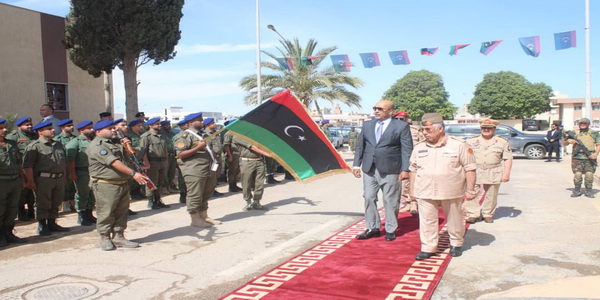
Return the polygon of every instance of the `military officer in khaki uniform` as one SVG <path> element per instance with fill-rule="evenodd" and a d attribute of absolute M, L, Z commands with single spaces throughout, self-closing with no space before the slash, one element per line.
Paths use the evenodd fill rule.
<path fill-rule="evenodd" d="M 17 206 L 21 195 L 21 176 L 22 172 L 21 165 L 21 155 L 16 141 L 6 139 L 7 134 L 6 123 L 6 119 L 0 119 L 0 247 L 4 247 L 11 243 L 24 243 L 27 241 L 14 235 L 15 219 L 18 212 Z"/>
<path fill-rule="evenodd" d="M 479 193 L 480 196 L 471 201 L 464 202 L 464 208 L 467 213 L 467 217 L 466 222 L 472 224 L 478 221 L 483 215 L 483 220 L 487 223 L 492 223 L 497 204 L 497 196 L 501 182 L 508 182 L 510 179 L 510 173 L 512 165 L 512 153 L 507 139 L 500 136 L 495 136 L 496 126 L 500 123 L 490 119 L 480 120 L 481 135 L 467 139 L 466 141 L 473 151 L 475 155 L 477 165 L 476 178 L 476 184 L 486 192 L 482 203 L 480 204 L 483 193 Z"/>
<path fill-rule="evenodd" d="M 175 152 L 176 165 L 178 173 L 178 188 L 180 196 L 179 202 L 185 204 L 186 202 L 186 197 L 187 193 L 184 178 L 178 163 L 177 165 L 177 155 Z M 188 129 L 189 125 L 189 120 L 187 115 L 186 117 L 177 123 L 181 131 L 174 135 L 172 139 L 174 150 L 175 148 L 175 141 Z"/>
<path fill-rule="evenodd" d="M 38 138 L 37 133 L 32 130 L 33 125 L 30 117 L 22 117 L 17 120 L 15 124 L 17 127 L 14 131 L 7 135 L 6 139 L 16 141 L 18 146 L 21 157 L 23 156 L 26 146 Z M 21 196 L 18 205 L 18 220 L 23 221 L 28 221 L 31 219 L 35 218 L 34 208 L 35 198 L 34 194 L 32 190 L 24 187 L 21 191 Z M 27 211 L 24 207 L 27 206 Z"/>
<path fill-rule="evenodd" d="M 25 149 L 23 161 L 23 167 L 26 177 L 26 183 L 28 188 L 34 190 L 36 201 L 35 207 L 38 224 L 38 234 L 42 236 L 46 236 L 51 234 L 51 232 L 60 232 L 69 231 L 69 229 L 60 226 L 55 222 L 58 215 L 58 209 L 64 197 L 65 189 L 66 158 L 64 147 L 61 143 L 53 140 L 55 135 L 53 126 L 51 122 L 41 122 L 32 128 L 38 131 L 39 139 L 29 144 Z"/>
<path fill-rule="evenodd" d="M 416 260 L 423 260 L 435 255 L 438 249 L 439 231 L 438 206 L 441 206 L 447 220 L 447 226 L 450 239 L 450 255 L 456 257 L 461 255 L 465 229 L 461 211 L 461 203 L 463 199 L 470 201 L 474 199 L 477 193 L 475 189 L 476 164 L 474 155 L 472 150 L 462 139 L 446 136 L 444 132 L 443 117 L 438 113 L 425 113 L 422 118 L 422 127 L 426 140 L 417 144 L 414 148 L 411 156 L 410 171 L 410 198 L 418 200 L 419 212 L 419 228 L 421 244 L 421 252 L 416 255 Z"/>
<path fill-rule="evenodd" d="M 76 191 L 74 182 L 70 178 L 70 171 L 67 167 L 65 190 L 65 197 L 62 204 L 62 212 L 72 212 L 76 211 L 75 204 L 75 193 Z M 54 141 L 60 142 L 64 147 L 72 140 L 76 137 L 73 133 L 74 131 L 74 125 L 72 119 L 62 119 L 58 124 L 61 130 L 61 132 L 54 137 Z"/>
<path fill-rule="evenodd" d="M 163 208 L 169 208 L 170 206 L 163 203 L 161 197 L 161 187 L 164 183 L 166 179 L 168 151 L 166 137 L 160 134 L 160 118 L 153 118 L 147 121 L 148 130 L 140 136 L 140 151 L 139 156 L 143 158 L 145 162 L 148 162 L 150 167 L 147 171 L 147 174 L 150 179 L 157 187 L 157 189 L 153 191 L 147 188 L 146 189 L 146 196 L 148 199 L 148 208 L 154 209 Z"/>
<path fill-rule="evenodd" d="M 213 151 L 218 149 L 209 148 L 209 143 L 204 139 L 208 136 L 201 132 L 203 125 L 202 113 L 195 113 L 185 118 L 189 119 L 189 128 L 178 137 L 175 142 L 175 147 L 178 159 L 178 164 L 183 175 L 187 191 L 186 197 L 187 205 L 187 210 L 191 218 L 191 226 L 205 228 L 222 223 L 213 219 L 208 216 L 208 200 L 213 194 L 216 183 L 216 177 L 212 174 L 218 170 L 218 165 L 215 159 Z"/>
<path fill-rule="evenodd" d="M 359 134 L 358 132 L 357 132 L 355 127 L 352 127 L 349 133 L 348 132 L 349 145 L 350 149 L 354 154 L 356 147 Z"/>
<path fill-rule="evenodd" d="M 128 179 L 132 178 L 141 185 L 146 184 L 146 176 L 128 167 L 126 163 L 127 159 L 122 145 L 116 142 L 117 133 L 112 120 L 101 120 L 93 126 L 97 136 L 89 143 L 86 152 L 88 158 L 91 181 L 91 188 L 96 199 L 97 215 L 97 229 L 101 237 L 100 248 L 105 251 L 113 250 L 117 247 L 136 248 L 140 244 L 127 240 L 124 236 L 124 232 L 127 227 L 128 210 L 130 201 Z M 130 143 L 129 139 L 122 139 L 121 143 Z"/>
<path fill-rule="evenodd" d="M 581 188 L 582 182 L 585 187 L 585 196 L 589 198 L 595 198 L 592 190 L 597 163 L 597 157 L 600 152 L 600 133 L 594 131 L 589 128 L 590 122 L 589 118 L 581 118 L 578 122 L 578 129 L 571 133 L 576 136 L 569 135 L 568 132 L 563 132 L 564 139 L 563 144 L 565 146 L 569 144 L 573 145 L 572 152 L 572 159 L 571 166 L 574 177 L 574 189 L 570 197 L 578 197 L 582 195 Z M 575 139 L 581 141 L 582 145 L 579 145 Z M 585 153 L 584 148 L 589 152 L 590 156 Z"/>
<path fill-rule="evenodd" d="M 90 178 L 89 171 L 89 163 L 86 150 L 90 142 L 94 139 L 95 135 L 93 128 L 93 122 L 88 120 L 78 123 L 76 127 L 80 134 L 74 139 L 68 142 L 65 147 L 67 164 L 70 178 L 75 184 L 76 191 L 75 200 L 75 207 L 78 213 L 78 224 L 85 226 L 90 226 L 96 223 L 96 219 L 92 214 L 95 204 L 95 199 L 92 192 L 89 187 Z"/>
<path fill-rule="evenodd" d="M 243 198 L 246 202 L 246 206 L 242 210 L 247 211 L 252 209 L 267 210 L 267 208 L 260 204 L 264 191 L 265 173 L 265 162 L 262 156 L 271 157 L 271 155 L 258 147 L 238 137 L 234 136 L 231 143 L 234 144 L 240 149 L 240 169 L 243 194 Z"/>
<path fill-rule="evenodd" d="M 232 133 L 228 131 L 224 134 L 223 140 L 223 144 L 224 150 L 226 154 L 227 170 L 227 179 L 229 186 L 229 192 L 239 192 L 243 190 L 237 186 L 237 178 L 239 174 L 240 166 L 239 157 L 240 159 L 240 153 L 239 149 L 236 145 L 232 143 L 233 137 Z M 229 120 L 225 122 L 225 127 L 230 123 L 236 121 L 235 120 Z"/>
<path fill-rule="evenodd" d="M 172 130 L 171 125 L 171 121 L 165 120 L 160 122 L 161 126 L 161 135 L 165 136 L 167 143 L 167 150 L 168 154 L 167 161 L 167 168 L 165 182 L 163 188 L 163 194 L 167 194 L 179 192 L 175 186 L 174 182 L 175 176 L 175 172 L 177 168 L 176 156 L 173 142 L 173 138 L 175 134 Z"/>
<path fill-rule="evenodd" d="M 213 195 L 215 197 L 223 196 L 225 194 L 216 191 L 217 179 L 221 173 L 223 168 L 222 165 L 222 161 L 223 145 L 219 136 L 215 136 L 215 137 L 208 140 L 207 139 L 208 147 L 213 150 L 213 154 L 215 159 L 219 166 L 217 171 L 212 173 L 214 182 Z M 204 130 L 207 136 L 213 135 L 216 131 L 216 123 L 214 122 L 214 118 L 207 118 L 203 120 Z"/>

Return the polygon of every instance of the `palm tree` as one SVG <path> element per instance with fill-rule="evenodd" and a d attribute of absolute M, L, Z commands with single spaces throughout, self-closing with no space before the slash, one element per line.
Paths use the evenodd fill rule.
<path fill-rule="evenodd" d="M 337 100 L 349 106 L 353 105 L 360 108 L 360 97 L 355 93 L 349 90 L 348 87 L 357 88 L 363 86 L 363 81 L 356 77 L 349 76 L 345 73 L 335 71 L 333 65 L 318 71 L 321 62 L 331 53 L 338 48 L 334 47 L 323 48 L 314 54 L 317 42 L 311 38 L 304 49 L 300 45 L 297 38 L 293 42 L 286 40 L 279 40 L 284 49 L 277 47 L 282 56 L 291 60 L 293 68 L 283 70 L 278 63 L 262 62 L 260 66 L 275 72 L 273 74 L 261 75 L 262 89 L 262 98 L 267 99 L 288 88 L 308 109 L 313 102 L 322 119 L 322 114 L 316 99 L 325 99 L 332 103 Z M 240 82 L 240 87 L 249 93 L 243 98 L 247 105 L 259 105 L 257 97 L 257 84 L 256 75 L 250 75 L 243 78 Z M 265 51 L 261 51 L 276 61 L 278 56 Z"/>

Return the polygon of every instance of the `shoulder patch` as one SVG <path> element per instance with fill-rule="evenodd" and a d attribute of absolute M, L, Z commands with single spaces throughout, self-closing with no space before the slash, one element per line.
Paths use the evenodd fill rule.
<path fill-rule="evenodd" d="M 474 155 L 474 153 L 473 149 L 469 147 L 467 151 L 468 153 L 472 155 L 473 153 Z"/>
<path fill-rule="evenodd" d="M 105 156 L 108 155 L 108 151 L 105 149 L 101 149 L 99 152 L 99 153 L 101 156 Z"/>
<path fill-rule="evenodd" d="M 177 144 L 176 147 L 179 148 L 184 148 L 185 147 L 185 143 L 181 142 Z"/>

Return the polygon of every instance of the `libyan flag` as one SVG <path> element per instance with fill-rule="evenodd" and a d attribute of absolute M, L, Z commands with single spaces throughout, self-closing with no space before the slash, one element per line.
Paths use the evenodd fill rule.
<path fill-rule="evenodd" d="M 289 91 L 284 90 L 234 122 L 227 125 L 224 129 L 268 152 L 299 181 L 336 173 L 349 172 L 350 168 L 340 156 L 325 135 L 310 117 L 303 106 Z"/>

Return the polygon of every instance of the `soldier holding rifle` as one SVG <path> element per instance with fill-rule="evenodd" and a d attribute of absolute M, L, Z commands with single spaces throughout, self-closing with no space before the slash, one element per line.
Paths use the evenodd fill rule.
<path fill-rule="evenodd" d="M 571 168 L 574 175 L 574 189 L 570 197 L 578 197 L 582 195 L 581 186 L 583 182 L 585 185 L 585 196 L 589 198 L 595 198 L 592 190 L 597 156 L 600 151 L 600 134 L 590 129 L 589 130 L 590 120 L 587 118 L 581 118 L 578 122 L 579 129 L 574 131 L 567 131 L 563 133 L 564 137 L 563 145 L 567 147 L 568 143 L 573 145 Z"/>

